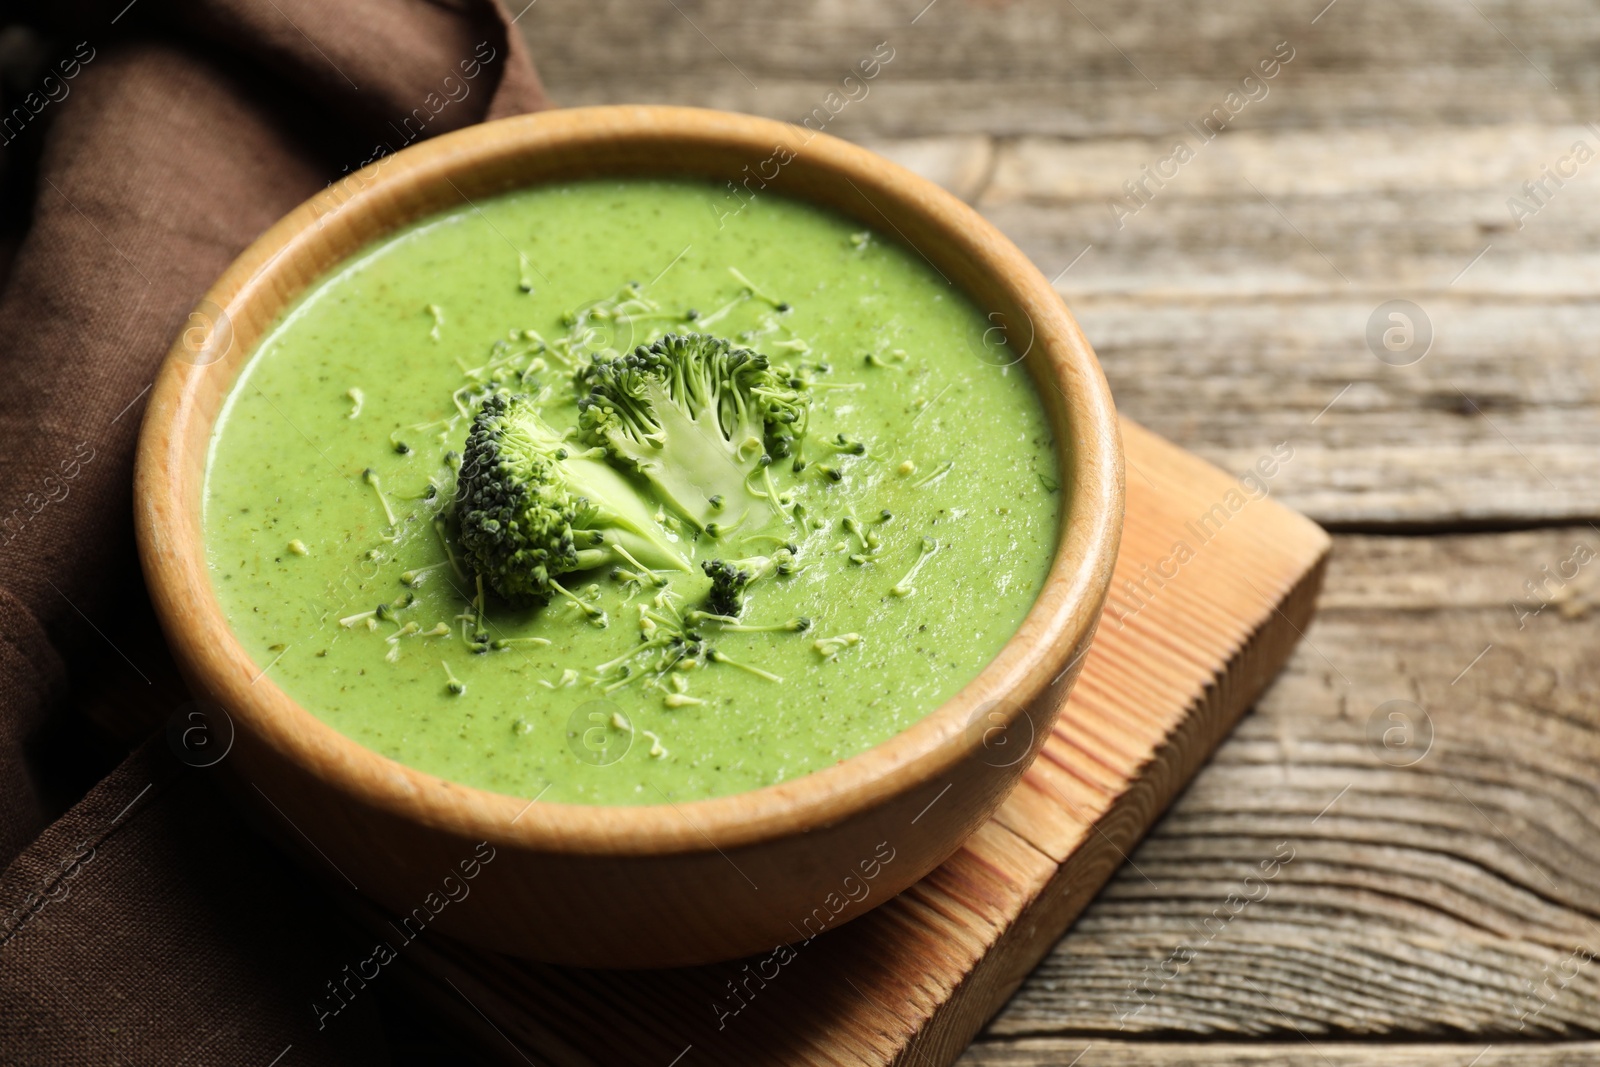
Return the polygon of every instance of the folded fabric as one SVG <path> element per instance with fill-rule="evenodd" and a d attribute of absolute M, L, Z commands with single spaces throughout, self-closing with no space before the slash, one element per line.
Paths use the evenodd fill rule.
<path fill-rule="evenodd" d="M 26 145 L 42 139 L 31 219 L 0 299 L 0 558 L 0 865 L 0 1061 L 9 1064 L 186 1063 L 292 1064 L 385 1062 L 372 999 L 356 997 L 335 1018 L 312 1011 L 347 962 L 364 954 L 320 897 L 239 822 L 199 770 L 177 761 L 160 736 L 148 740 L 48 827 L 54 781 L 38 767 L 36 741 L 105 661 L 155 693 L 159 667 L 121 639 L 143 596 L 132 539 L 131 471 L 142 406 L 161 359 L 203 291 L 253 238 L 293 206 L 375 157 L 464 125 L 548 106 L 511 16 L 493 0 L 427 3 L 420 0 L 115 0 L 54 5 L 49 14 L 28 13 L 55 45 L 35 84 L 0 103 L 0 145 L 10 167 Z"/>

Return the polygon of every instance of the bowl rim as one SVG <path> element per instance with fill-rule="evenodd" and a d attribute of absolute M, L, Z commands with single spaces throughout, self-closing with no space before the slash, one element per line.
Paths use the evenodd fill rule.
<path fill-rule="evenodd" d="M 264 673 L 234 637 L 210 584 L 199 526 L 205 466 L 184 461 L 194 433 L 210 438 L 222 401 L 203 411 L 206 390 L 225 398 L 260 339 L 236 343 L 215 363 L 195 362 L 193 341 L 179 335 L 157 377 L 141 429 L 135 471 L 135 520 L 139 552 L 153 604 L 190 682 L 276 753 L 362 803 L 442 831 L 524 849 L 604 856 L 661 855 L 748 846 L 845 821 L 942 775 L 978 753 L 984 734 L 970 727 L 979 709 L 999 710 L 1010 725 L 1081 660 L 1098 620 L 1121 536 L 1123 477 L 1120 437 L 1110 394 L 1097 360 L 1066 306 L 1032 262 L 974 209 L 936 185 L 867 150 L 829 135 L 777 121 L 708 109 L 646 105 L 611 105 L 547 111 L 473 126 L 413 145 L 358 170 L 340 183 L 339 213 L 381 210 L 417 184 L 435 183 L 552 148 L 595 147 L 631 138 L 748 146 L 754 160 L 784 144 L 817 173 L 835 172 L 859 188 L 900 201 L 986 272 L 1000 275 L 1008 296 L 1033 327 L 1032 379 L 1041 393 L 1047 380 L 1061 396 L 1058 408 L 1047 398 L 1064 490 L 1056 551 L 1040 594 L 1017 630 L 989 663 L 955 694 L 905 730 L 850 758 L 773 786 L 705 799 L 632 806 L 544 803 L 461 784 L 403 765 L 341 734 L 300 706 Z M 271 310 L 270 323 L 321 278 L 286 279 L 286 265 L 318 239 L 328 202 L 326 191 L 295 208 L 249 246 L 206 293 L 196 312 L 203 324 L 240 322 L 253 303 Z M 418 220 L 413 216 L 343 250 L 340 260 Z M 206 385 L 206 375 L 227 371 L 226 386 Z"/>

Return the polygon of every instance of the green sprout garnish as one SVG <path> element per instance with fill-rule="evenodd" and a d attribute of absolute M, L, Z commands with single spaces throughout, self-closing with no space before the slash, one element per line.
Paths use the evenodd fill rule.
<path fill-rule="evenodd" d="M 465 693 L 467 685 L 455 677 L 446 661 L 440 660 L 447 677 L 446 689 L 453 695 L 461 695 Z"/>
<path fill-rule="evenodd" d="M 857 633 L 846 633 L 832 637 L 816 639 L 813 643 L 813 649 L 826 661 L 833 661 L 842 651 L 856 646 L 862 643 L 863 637 Z"/>
<path fill-rule="evenodd" d="M 924 537 L 921 542 L 918 559 L 904 576 L 889 589 L 891 595 L 898 597 L 907 597 L 915 594 L 915 589 L 912 583 L 920 570 L 937 550 L 938 546 L 933 539 Z"/>
<path fill-rule="evenodd" d="M 363 471 L 362 477 L 364 482 L 372 487 L 381 505 L 389 525 L 393 526 L 397 525 L 397 519 L 381 486 L 379 476 L 372 468 L 368 468 Z"/>

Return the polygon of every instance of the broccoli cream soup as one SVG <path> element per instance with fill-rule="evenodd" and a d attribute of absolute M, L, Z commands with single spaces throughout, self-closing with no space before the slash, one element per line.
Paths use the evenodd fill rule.
<path fill-rule="evenodd" d="M 692 181 L 610 180 L 564 184 L 509 194 L 430 219 L 370 248 L 313 287 L 263 341 L 233 388 L 210 444 L 203 523 L 212 584 L 239 640 L 269 677 L 314 715 L 350 738 L 411 767 L 478 788 L 566 803 L 642 804 L 720 796 L 788 780 L 845 759 L 911 726 L 974 677 L 1010 637 L 1041 589 L 1055 546 L 1062 488 L 1042 403 L 984 315 L 912 249 L 815 207 L 764 194 L 731 214 L 720 189 Z"/>

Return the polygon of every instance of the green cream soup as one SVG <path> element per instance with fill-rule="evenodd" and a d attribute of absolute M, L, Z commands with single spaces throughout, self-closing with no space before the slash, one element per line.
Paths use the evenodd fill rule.
<path fill-rule="evenodd" d="M 641 804 L 721 796 L 792 779 L 854 755 L 911 726 L 974 677 L 1010 637 L 1040 591 L 1054 550 L 1062 491 L 1043 405 L 983 314 L 912 249 L 812 206 L 764 194 L 734 213 L 720 189 L 690 181 L 609 180 L 564 184 L 513 193 L 434 217 L 370 248 L 315 285 L 265 338 L 233 388 L 211 442 L 202 522 L 213 587 L 242 645 L 280 688 L 340 733 L 404 764 L 470 786 L 562 803 Z M 801 472 L 787 456 L 769 467 L 774 489 L 799 506 L 711 538 L 658 511 L 695 572 L 663 572 L 665 588 L 603 568 L 561 576 L 570 593 L 541 608 L 516 607 L 479 588 L 444 519 L 475 406 L 490 388 L 532 395 L 552 428 L 578 424 L 574 368 L 672 333 L 712 333 L 791 368 L 812 401 Z M 740 621 L 750 627 L 806 619 L 805 630 L 729 631 L 712 622 L 697 628 L 718 656 L 687 668 L 642 645 L 649 618 L 676 618 L 701 606 L 709 586 L 699 562 L 772 553 L 786 543 L 795 550 L 793 571 L 751 583 Z M 865 446 L 864 455 L 838 450 L 839 437 Z"/>

